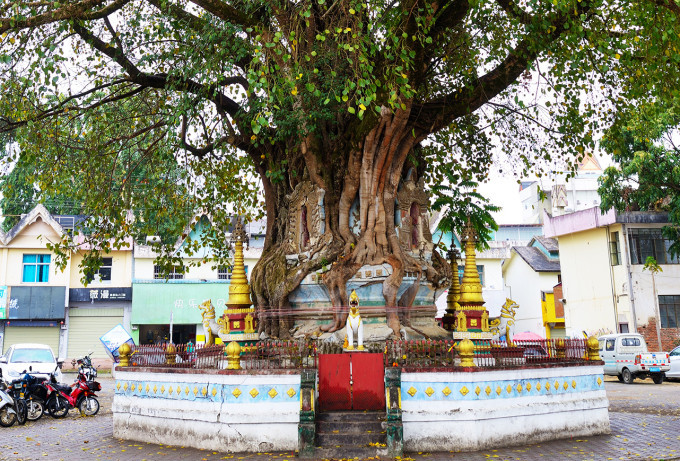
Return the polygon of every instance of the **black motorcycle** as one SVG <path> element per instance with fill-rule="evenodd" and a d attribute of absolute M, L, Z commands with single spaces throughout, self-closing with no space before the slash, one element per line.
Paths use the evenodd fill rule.
<path fill-rule="evenodd" d="M 23 425 L 26 423 L 28 414 L 28 407 L 25 399 L 26 395 L 26 389 L 27 385 L 22 378 L 10 382 L 7 386 L 6 394 L 10 395 L 14 402 L 14 410 L 16 421 L 19 425 Z"/>
<path fill-rule="evenodd" d="M 24 398 L 27 408 L 27 419 L 30 421 L 37 421 L 42 417 L 45 411 L 47 396 L 47 390 L 44 384 L 49 378 L 43 377 L 37 377 L 30 373 L 24 373 L 21 380 L 24 387 Z"/>

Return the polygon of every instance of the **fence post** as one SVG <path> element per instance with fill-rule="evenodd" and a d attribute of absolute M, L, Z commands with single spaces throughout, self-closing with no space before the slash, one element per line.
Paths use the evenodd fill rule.
<path fill-rule="evenodd" d="M 599 343 L 598 339 L 594 336 L 590 336 L 587 340 L 586 344 L 588 353 L 588 359 L 592 361 L 600 361 L 601 359 L 599 355 Z"/>
<path fill-rule="evenodd" d="M 557 357 L 558 358 L 564 360 L 566 357 L 566 344 L 564 339 L 560 338 L 559 338 L 555 340 L 555 346 Z"/>
<path fill-rule="evenodd" d="M 386 405 L 387 417 L 386 428 L 388 457 L 398 458 L 403 456 L 403 429 L 401 405 L 401 368 L 395 367 L 387 367 L 385 370 Z"/>
<path fill-rule="evenodd" d="M 119 356 L 119 367 L 126 367 L 130 366 L 130 362 L 131 348 L 128 343 L 124 343 L 118 348 Z"/>
<path fill-rule="evenodd" d="M 303 369 L 301 373 L 300 398 L 300 417 L 298 429 L 298 456 L 301 458 L 314 458 L 316 433 L 315 416 L 316 375 L 316 369 Z"/>
<path fill-rule="evenodd" d="M 457 349 L 461 360 L 460 367 L 475 367 L 474 358 L 474 354 L 475 346 L 473 342 L 469 339 L 462 339 L 458 344 Z"/>
<path fill-rule="evenodd" d="M 171 343 L 169 343 L 165 352 L 166 364 L 170 365 L 174 365 L 176 362 L 176 350 L 175 346 Z"/>
<path fill-rule="evenodd" d="M 237 370 L 241 369 L 240 360 L 241 347 L 239 343 L 235 341 L 231 341 L 225 348 L 228 363 L 227 365 L 227 369 L 232 370 Z"/>

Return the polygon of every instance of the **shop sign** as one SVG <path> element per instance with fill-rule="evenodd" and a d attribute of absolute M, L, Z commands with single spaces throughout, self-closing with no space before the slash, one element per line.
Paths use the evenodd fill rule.
<path fill-rule="evenodd" d="M 175 324 L 198 324 L 202 322 L 200 304 L 207 300 L 211 300 L 217 315 L 221 315 L 225 307 L 225 303 L 228 296 L 228 284 L 207 284 L 197 283 L 171 284 L 134 284 L 135 295 L 132 304 L 131 324 L 169 324 L 172 315 Z"/>
<path fill-rule="evenodd" d="M 85 288 L 69 289 L 69 298 L 70 302 L 96 302 L 119 301 L 132 301 L 132 287 L 107 287 L 105 288 Z"/>
<path fill-rule="evenodd" d="M 6 319 L 7 317 L 8 291 L 8 287 L 6 286 L 0 286 L 0 319 Z"/>
<path fill-rule="evenodd" d="M 13 286 L 11 289 L 11 295 L 9 298 L 7 314 L 7 319 L 63 319 L 65 315 L 65 293 L 66 287 L 59 287 Z"/>

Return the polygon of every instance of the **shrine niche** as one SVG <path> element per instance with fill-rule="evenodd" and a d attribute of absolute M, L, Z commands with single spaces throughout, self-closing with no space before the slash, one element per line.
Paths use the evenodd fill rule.
<path fill-rule="evenodd" d="M 290 207 L 286 254 L 314 252 L 322 245 L 326 243 L 325 228 L 325 217 L 324 200 L 325 192 L 308 181 L 304 181 L 297 185 L 289 197 Z"/>
<path fill-rule="evenodd" d="M 425 189 L 424 182 L 422 178 L 416 182 L 413 178 L 415 173 L 411 170 L 397 192 L 397 204 L 398 208 L 397 229 L 400 245 L 404 251 L 416 253 L 431 253 L 433 249 L 432 236 L 429 227 L 429 220 L 428 216 L 429 204 L 429 197 Z"/>

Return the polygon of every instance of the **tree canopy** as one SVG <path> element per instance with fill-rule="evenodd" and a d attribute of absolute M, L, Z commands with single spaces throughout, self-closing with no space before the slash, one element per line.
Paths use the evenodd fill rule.
<path fill-rule="evenodd" d="M 599 193 L 602 199 L 601 208 L 605 210 L 613 208 L 620 212 L 641 210 L 646 211 L 667 211 L 669 216 L 669 224 L 664 227 L 664 236 L 673 242 L 668 249 L 674 257 L 680 254 L 680 152 L 674 140 L 680 120 L 680 115 L 676 106 L 659 101 L 633 113 L 621 112 L 617 121 L 608 132 L 603 145 L 617 164 L 606 169 L 600 180 Z"/>
<path fill-rule="evenodd" d="M 0 5 L 0 132 L 13 132 L 23 155 L 33 156 L 38 182 L 55 185 L 79 172 L 86 172 L 87 193 L 95 196 L 85 212 L 101 217 L 101 238 L 119 236 L 129 228 L 129 215 L 152 208 L 158 212 L 174 214 L 178 206 L 208 209 L 218 222 L 229 213 L 267 213 L 267 237 L 264 256 L 251 275 L 256 305 L 285 308 L 288 296 L 306 275 L 330 261 L 332 266 L 323 279 L 335 307 L 347 304 L 346 282 L 365 264 L 387 264 L 393 269 L 382 286 L 386 305 L 394 306 L 404 273 L 418 273 L 437 287 L 448 269 L 435 251 L 431 260 L 401 245 L 397 228 L 400 211 L 396 196 L 406 179 L 430 186 L 444 181 L 486 181 L 493 163 L 510 172 L 542 174 L 556 163 L 580 161 L 620 107 L 678 94 L 678 7 L 673 0 L 612 1 L 602 0 L 297 0 L 73 0 L 50 2 L 16 0 Z M 290 202 L 302 185 L 307 183 L 323 207 L 320 243 L 304 248 L 292 245 L 300 218 Z M 147 193 L 124 187 L 122 180 L 140 171 L 119 154 L 132 151 L 147 163 L 142 176 L 166 177 L 167 165 L 156 158 L 174 157 L 178 172 L 165 191 Z M 275 336 L 286 322 L 273 317 L 264 327 Z M 296 263 L 285 255 L 300 253 Z"/>

